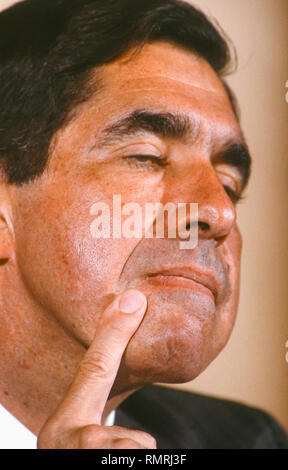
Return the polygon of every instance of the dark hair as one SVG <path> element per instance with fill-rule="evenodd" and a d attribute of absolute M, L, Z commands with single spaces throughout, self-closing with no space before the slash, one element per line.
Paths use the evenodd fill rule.
<path fill-rule="evenodd" d="M 43 173 L 49 153 L 50 142 L 55 132 L 71 119 L 72 112 L 76 105 L 86 100 L 94 90 L 88 89 L 89 77 L 95 67 L 108 63 L 118 58 L 130 49 L 152 41 L 165 40 L 175 43 L 196 53 L 208 61 L 221 79 L 230 61 L 230 50 L 223 36 L 204 14 L 187 3 L 175 0 L 25 0 L 0 13 L 0 163 L 3 176 L 8 183 L 21 184 L 31 181 Z M 234 107 L 233 97 L 228 87 L 226 91 Z"/>

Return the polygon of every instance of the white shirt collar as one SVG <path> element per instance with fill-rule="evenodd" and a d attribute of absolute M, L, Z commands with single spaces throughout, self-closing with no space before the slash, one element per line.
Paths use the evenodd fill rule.
<path fill-rule="evenodd" d="M 37 449 L 37 437 L 10 413 L 0 404 L 0 449 Z M 105 423 L 106 426 L 113 426 L 115 421 L 115 415 L 116 413 L 114 409 L 107 417 Z"/>
<path fill-rule="evenodd" d="M 0 404 L 0 449 L 36 449 L 37 445 L 37 439 L 35 435 L 29 430 Z"/>

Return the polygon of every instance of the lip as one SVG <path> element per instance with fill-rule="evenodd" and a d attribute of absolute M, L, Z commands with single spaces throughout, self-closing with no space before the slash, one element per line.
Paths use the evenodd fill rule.
<path fill-rule="evenodd" d="M 192 269 L 183 268 L 179 269 L 174 269 L 165 270 L 153 273 L 150 273 L 145 277 L 155 281 L 156 282 L 169 286 L 169 285 L 174 286 L 173 285 L 197 290 L 206 295 L 211 296 L 216 304 L 219 296 L 220 286 L 216 278 L 212 274 L 205 272 Z"/>

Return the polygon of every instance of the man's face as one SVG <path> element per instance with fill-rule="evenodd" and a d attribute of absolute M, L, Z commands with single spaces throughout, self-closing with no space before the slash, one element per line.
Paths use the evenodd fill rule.
<path fill-rule="evenodd" d="M 88 347 L 101 320 L 102 313 L 116 295 L 130 287 L 139 288 L 148 298 L 148 308 L 142 324 L 130 342 L 122 360 L 119 383 L 174 382 L 183 382 L 193 379 L 213 360 L 228 340 L 237 311 L 241 246 L 241 237 L 236 224 L 235 206 L 228 192 L 241 192 L 242 176 L 237 164 L 242 135 L 223 86 L 213 70 L 204 60 L 176 46 L 161 42 L 144 46 L 140 53 L 104 66 L 96 73 L 101 85 L 99 92 L 78 108 L 74 120 L 58 133 L 53 142 L 53 151 L 45 173 L 38 180 L 15 190 L 13 216 L 17 262 L 24 287 L 46 318 L 55 317 L 78 342 Z M 100 201 L 107 203 L 112 211 L 113 195 L 121 195 L 123 205 L 133 201 L 143 208 L 146 202 L 199 203 L 199 241 L 196 249 L 180 250 L 179 239 L 142 238 L 96 239 L 91 236 L 90 226 L 96 216 L 91 214 L 91 206 Z"/>

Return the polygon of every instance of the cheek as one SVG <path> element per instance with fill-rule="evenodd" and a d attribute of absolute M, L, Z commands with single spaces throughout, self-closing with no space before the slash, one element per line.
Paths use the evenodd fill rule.
<path fill-rule="evenodd" d="M 15 213 L 15 234 L 17 242 L 16 256 L 19 272 L 25 288 L 46 314 L 55 316 L 64 327 L 78 337 L 80 341 L 89 344 L 94 336 L 97 322 L 103 311 L 112 300 L 116 285 L 123 266 L 133 247 L 128 240 L 101 239 L 97 240 L 93 239 L 90 232 L 90 225 L 94 218 L 90 215 L 91 197 L 85 201 L 74 198 L 75 203 L 67 201 L 65 195 L 56 199 L 38 198 L 37 204 L 29 205 L 29 201 L 22 200 L 25 210 L 22 205 Z M 59 208 L 59 201 L 63 202 Z"/>
<path fill-rule="evenodd" d="M 121 194 L 123 203 L 133 200 L 136 189 L 139 204 L 148 198 L 147 186 L 151 195 L 151 180 L 149 185 L 143 176 L 139 176 L 136 186 L 126 176 L 125 183 L 125 191 L 123 191 L 123 179 L 113 166 L 89 174 L 81 168 L 76 175 L 73 167 L 64 179 L 58 172 L 32 185 L 28 189 L 20 190 L 15 209 L 14 220 L 15 233 L 17 242 L 16 253 L 20 274 L 26 288 L 41 307 L 61 321 L 62 325 L 67 328 L 87 345 L 92 341 L 97 323 L 102 312 L 119 292 L 117 284 L 124 265 L 139 240 L 135 239 L 94 239 L 91 234 L 91 225 L 95 217 L 91 212 L 91 207 L 98 201 L 105 201 L 112 210 L 113 194 Z"/>
<path fill-rule="evenodd" d="M 229 265 L 229 279 L 230 291 L 226 301 L 222 307 L 220 316 L 219 317 L 216 341 L 215 343 L 220 350 L 224 348 L 228 341 L 236 321 L 239 301 L 240 287 L 240 270 L 242 246 L 242 237 L 237 225 L 235 225 L 229 235 L 229 236 L 219 250 L 222 257 L 223 261 Z"/>
<path fill-rule="evenodd" d="M 242 237 L 239 229 L 236 223 L 224 245 L 224 257 L 225 261 L 229 266 L 229 279 L 232 291 L 231 295 L 234 299 L 234 301 L 238 303 L 239 298 L 240 284 L 240 271 L 241 265 L 242 243 Z"/>

